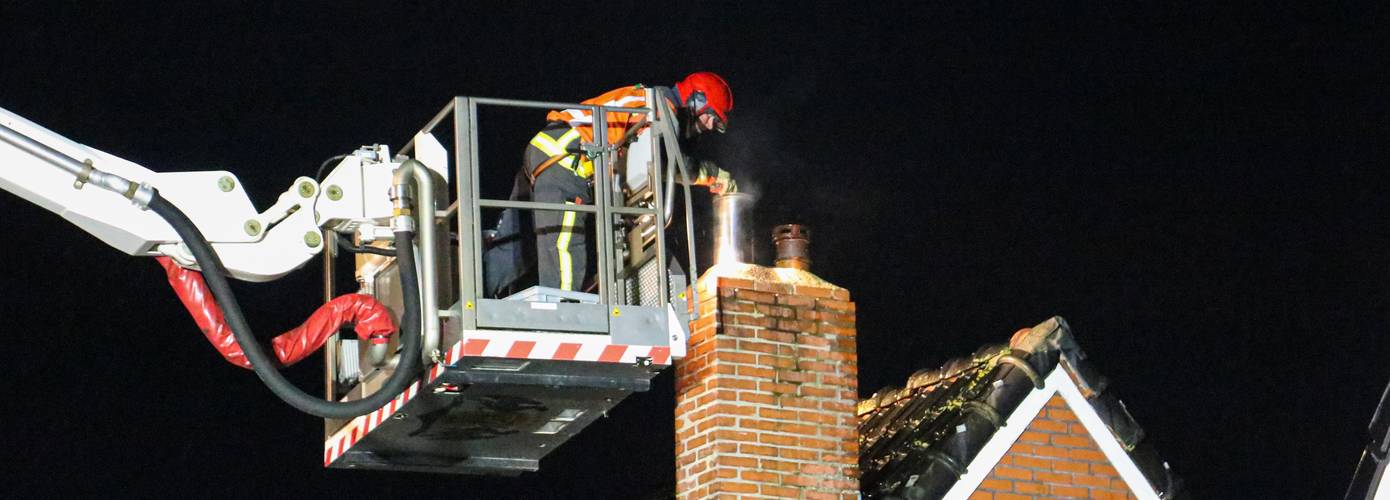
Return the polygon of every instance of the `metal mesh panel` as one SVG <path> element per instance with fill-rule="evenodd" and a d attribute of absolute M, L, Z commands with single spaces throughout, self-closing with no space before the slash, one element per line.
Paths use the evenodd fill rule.
<path fill-rule="evenodd" d="M 640 268 L 635 279 L 626 279 L 624 285 L 627 304 L 645 306 L 660 307 L 659 276 L 660 268 L 658 264 L 658 259 L 649 259 Z"/>

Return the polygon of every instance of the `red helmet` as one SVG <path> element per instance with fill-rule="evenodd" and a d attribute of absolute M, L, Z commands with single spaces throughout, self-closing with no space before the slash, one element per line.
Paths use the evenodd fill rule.
<path fill-rule="evenodd" d="M 731 91 L 724 79 L 712 72 L 697 72 L 689 75 L 675 85 L 684 105 L 690 108 L 694 117 L 711 111 L 719 118 L 721 131 L 727 123 L 727 114 L 733 107 L 733 100 Z"/>

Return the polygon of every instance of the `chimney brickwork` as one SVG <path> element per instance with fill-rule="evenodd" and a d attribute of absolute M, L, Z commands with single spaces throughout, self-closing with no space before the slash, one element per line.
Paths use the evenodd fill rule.
<path fill-rule="evenodd" d="M 814 278 L 813 286 L 772 278 L 749 279 L 708 275 L 698 283 L 700 310 L 693 325 L 688 355 L 677 364 L 676 448 L 677 499 L 733 498 L 793 498 L 850 500 L 858 498 L 857 379 L 855 308 L 847 291 Z"/>

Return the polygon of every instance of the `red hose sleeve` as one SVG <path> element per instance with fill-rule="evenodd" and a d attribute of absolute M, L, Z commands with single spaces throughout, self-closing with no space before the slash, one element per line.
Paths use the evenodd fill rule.
<path fill-rule="evenodd" d="M 389 310 L 373 298 L 362 294 L 347 294 L 335 298 L 321 306 L 301 325 L 273 339 L 272 346 L 278 358 L 287 366 L 300 361 L 320 348 L 330 335 L 334 335 L 343 324 L 355 323 L 355 331 L 361 340 L 373 343 L 384 343 L 396 329 Z"/>
<path fill-rule="evenodd" d="M 342 325 L 352 323 L 357 336 L 364 341 L 376 344 L 385 343 L 397 329 L 389 309 L 370 296 L 359 294 L 348 294 L 336 298 L 321 306 L 304 323 L 272 340 L 273 350 L 282 364 L 288 366 L 303 359 L 321 347 L 328 337 L 337 332 Z M 214 300 L 200 273 L 180 267 L 167 257 L 155 257 L 165 270 L 169 283 L 209 342 L 232 364 L 250 369 L 250 364 L 225 321 L 221 310 Z"/>
<path fill-rule="evenodd" d="M 161 256 L 155 258 L 165 270 L 170 285 L 207 339 L 227 361 L 235 365 L 250 369 L 250 364 L 225 321 L 221 309 L 216 304 L 200 273 L 183 268 L 174 263 L 170 258 Z"/>

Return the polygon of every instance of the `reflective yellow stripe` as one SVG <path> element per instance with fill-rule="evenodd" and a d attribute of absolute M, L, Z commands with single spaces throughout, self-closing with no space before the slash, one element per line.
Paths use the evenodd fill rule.
<path fill-rule="evenodd" d="M 591 176 L 593 171 L 593 163 L 586 158 L 582 156 L 577 169 L 571 156 L 560 162 L 564 167 L 572 171 L 581 178 L 587 178 Z M 581 137 L 579 132 L 576 128 L 571 128 L 554 141 L 563 149 L 567 150 L 572 143 Z"/>
<path fill-rule="evenodd" d="M 593 175 L 594 166 L 591 160 L 586 157 L 582 157 L 578 168 L 573 169 L 576 175 L 582 178 L 586 179 Z"/>
<path fill-rule="evenodd" d="M 552 138 L 542 132 L 537 134 L 530 142 L 530 144 L 540 150 L 545 154 L 549 156 L 554 156 L 566 153 L 563 147 L 555 142 Z"/>
<path fill-rule="evenodd" d="M 587 179 L 591 176 L 594 170 L 593 163 L 586 157 L 581 157 L 578 169 L 574 167 L 574 156 L 568 156 L 557 162 L 558 165 L 571 171 L 581 178 Z"/>
<path fill-rule="evenodd" d="M 538 133 L 529 143 L 548 156 L 567 155 L 571 154 L 567 149 L 574 141 L 580 139 L 580 133 L 575 128 L 571 128 L 558 138 L 553 138 L 543 132 Z M 573 156 L 568 156 L 556 163 L 582 178 L 587 178 L 591 176 L 594 168 L 591 161 L 582 156 L 577 168 Z"/>
<path fill-rule="evenodd" d="M 577 212 L 565 211 L 563 217 L 561 230 L 556 244 L 560 276 L 559 288 L 563 290 L 573 290 L 573 266 L 571 257 L 568 251 L 568 247 L 571 240 Z M 566 201 L 567 206 L 575 203 Z"/>
<path fill-rule="evenodd" d="M 572 142 L 580 137 L 578 130 L 573 128 L 571 128 L 559 137 L 556 141 L 562 148 L 567 148 Z"/>

